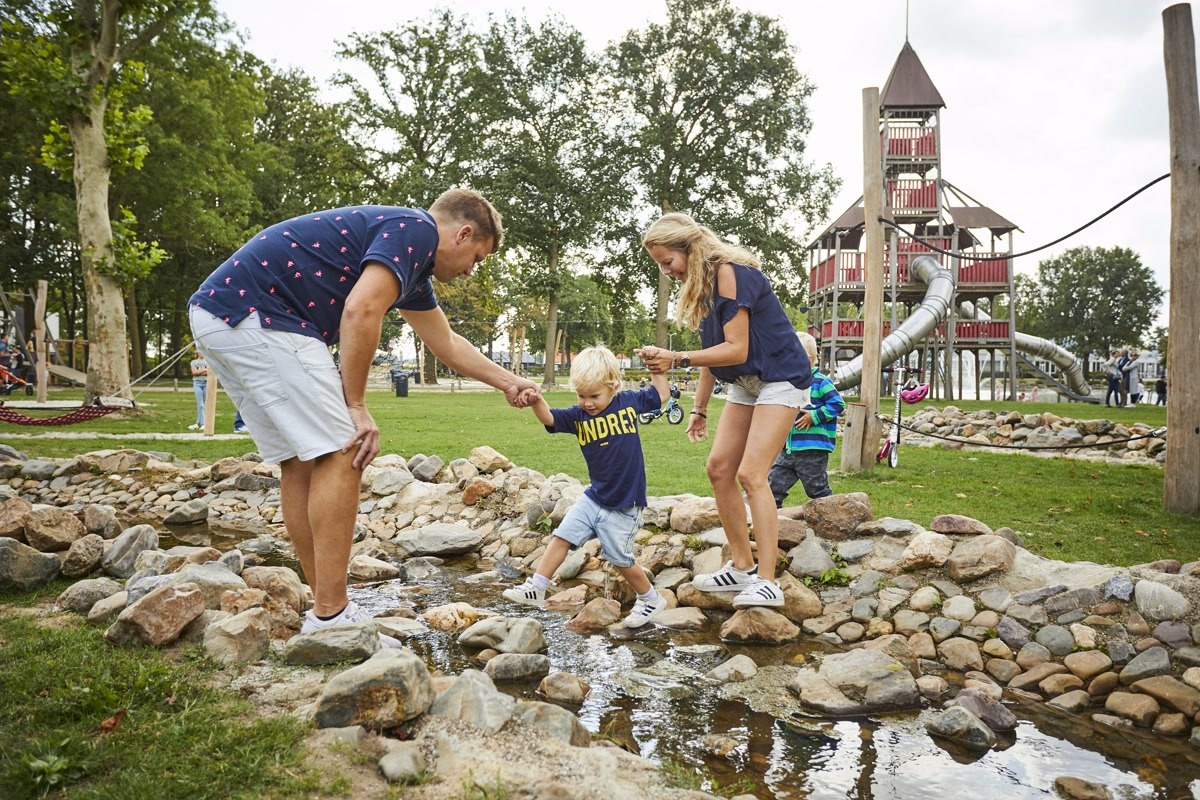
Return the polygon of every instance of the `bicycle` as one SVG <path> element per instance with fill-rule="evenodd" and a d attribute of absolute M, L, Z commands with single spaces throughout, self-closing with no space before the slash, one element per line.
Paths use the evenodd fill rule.
<path fill-rule="evenodd" d="M 890 468 L 896 468 L 898 463 L 898 448 L 900 440 L 902 399 L 905 403 L 912 404 L 919 403 L 929 395 L 929 383 L 917 384 L 915 375 L 923 374 L 923 369 L 898 362 L 889 369 L 894 373 L 893 384 L 898 385 L 904 380 L 903 388 L 896 392 L 894 418 L 890 421 L 890 428 L 887 437 L 876 456 L 877 462 L 886 461 Z M 883 415 L 877 413 L 876 417 L 885 422 L 889 422 Z"/>
<path fill-rule="evenodd" d="M 678 400 L 681 391 L 673 384 L 670 389 L 670 397 L 665 405 L 651 412 L 643 412 L 638 415 L 639 421 L 643 424 L 649 424 L 665 414 L 670 424 L 680 424 L 684 418 L 684 411 Z"/>

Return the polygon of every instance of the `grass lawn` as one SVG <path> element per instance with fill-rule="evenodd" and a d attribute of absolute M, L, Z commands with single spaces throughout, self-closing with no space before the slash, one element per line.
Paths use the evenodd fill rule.
<path fill-rule="evenodd" d="M 115 648 L 102 639 L 103 628 L 88 626 L 76 615 L 55 616 L 45 625 L 5 608 L 0 617 L 0 798 L 31 798 L 44 795 L 84 800 L 151 798 L 167 800 L 306 798 L 346 792 L 344 775 L 327 780 L 306 765 L 301 741 L 309 728 L 294 717 L 258 718 L 250 704 L 230 691 L 210 687 L 211 666 L 201 658 L 184 657 L 143 647 Z M 21 608 L 49 602 L 71 582 L 61 580 L 30 594 L 0 596 L 0 601 Z"/>
<path fill-rule="evenodd" d="M 1163 471 L 1156 467 L 1098 464 L 1065 459 L 902 446 L 899 469 L 878 468 L 853 475 L 839 475 L 840 451 L 831 456 L 833 491 L 868 493 L 876 516 L 904 517 L 926 526 L 937 513 L 959 513 L 972 516 L 995 528 L 1008 525 L 1021 533 L 1031 551 L 1062 560 L 1086 560 L 1125 565 L 1163 558 L 1200 559 L 1200 517 L 1166 514 L 1162 509 Z M 490 445 L 520 465 L 548 474 L 562 472 L 586 480 L 585 465 L 573 436 L 547 436 L 530 412 L 509 408 L 498 393 L 413 390 L 406 399 L 382 391 L 369 393 L 369 403 L 382 432 L 382 452 L 437 454 L 447 461 L 465 456 L 477 445 Z M 642 428 L 650 495 L 690 492 L 708 497 L 712 493 L 703 469 L 709 443 L 688 444 L 683 425 L 671 426 L 662 418 Z M 212 460 L 254 449 L 249 437 L 208 441 L 199 436 L 166 440 L 129 440 L 12 439 L 11 434 L 48 430 L 0 424 L 0 440 L 32 456 L 67 457 L 91 450 L 123 447 L 170 451 L 182 457 Z M 143 409 L 57 430 L 127 434 L 157 432 L 184 433 L 196 409 L 191 391 L 143 393 Z M 1113 409 L 1077 404 L 1021 403 L 1021 412 L 1049 411 L 1065 416 L 1165 425 L 1164 407 Z M 218 432 L 230 431 L 233 407 L 222 393 L 218 405 Z M 984 401 L 957 401 L 959 408 L 1009 410 L 1018 404 L 995 404 Z M 570 405 L 575 395 L 564 391 L 549 394 L 551 405 Z M 724 402 L 718 396 L 710 405 L 710 425 L 718 420 Z M 799 504 L 805 499 L 798 485 L 787 504 Z M 79 397 L 79 393 L 54 393 L 53 398 Z"/>

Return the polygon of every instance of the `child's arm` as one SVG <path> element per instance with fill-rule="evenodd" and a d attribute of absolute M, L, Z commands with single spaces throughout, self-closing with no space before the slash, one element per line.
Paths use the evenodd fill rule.
<path fill-rule="evenodd" d="M 544 398 L 540 397 L 531 407 L 535 416 L 543 425 L 553 427 L 555 423 L 554 418 L 547 403 Z"/>
<path fill-rule="evenodd" d="M 835 419 L 845 411 L 845 402 L 830 380 L 826 378 L 823 383 L 826 390 L 819 406 L 815 407 L 811 413 L 813 421 L 821 424 Z"/>
<path fill-rule="evenodd" d="M 660 400 L 660 404 L 665 403 L 669 395 L 669 386 L 667 376 L 665 372 L 651 373 L 651 384 L 658 392 Z"/>

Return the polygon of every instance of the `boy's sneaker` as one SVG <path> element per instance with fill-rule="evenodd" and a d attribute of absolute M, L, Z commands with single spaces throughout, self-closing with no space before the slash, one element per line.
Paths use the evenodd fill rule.
<path fill-rule="evenodd" d="M 300 632 L 302 634 L 310 634 L 317 631 L 338 626 L 370 621 L 374 618 L 351 600 L 344 609 L 332 619 L 324 620 L 319 619 L 311 609 L 306 611 Z M 382 645 L 388 648 L 403 648 L 402 643 L 398 639 L 383 634 L 379 634 Z"/>
<path fill-rule="evenodd" d="M 505 598 L 518 603 L 539 606 L 544 603 L 546 589 L 538 588 L 531 575 L 522 585 L 505 590 L 502 594 Z"/>
<path fill-rule="evenodd" d="M 750 585 L 753 578 L 756 567 L 752 567 L 750 571 L 744 572 L 735 568 L 731 559 L 721 569 L 713 573 L 705 575 L 697 575 L 692 582 L 693 586 L 700 591 L 709 592 L 740 592 Z"/>
<path fill-rule="evenodd" d="M 758 607 L 779 607 L 784 605 L 784 596 L 778 583 L 774 581 L 768 581 L 755 575 L 751 583 L 734 598 L 732 603 L 735 608 Z"/>
<path fill-rule="evenodd" d="M 187 425 L 187 429 L 192 431 L 201 430 L 203 426 L 199 424 L 192 424 L 188 426 Z"/>
<path fill-rule="evenodd" d="M 624 626 L 630 628 L 639 628 L 650 622 L 667 609 L 668 603 L 665 597 L 660 594 L 653 601 L 636 600 L 630 613 L 623 621 Z"/>

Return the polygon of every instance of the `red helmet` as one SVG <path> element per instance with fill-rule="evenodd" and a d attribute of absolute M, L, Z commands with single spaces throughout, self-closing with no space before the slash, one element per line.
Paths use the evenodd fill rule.
<path fill-rule="evenodd" d="M 906 403 L 913 404 L 920 402 L 928 397 L 929 391 L 929 383 L 918 385 L 912 388 L 906 388 L 901 391 L 901 397 Z"/>

